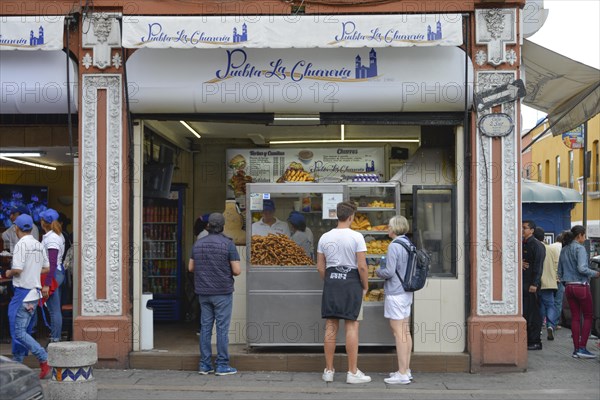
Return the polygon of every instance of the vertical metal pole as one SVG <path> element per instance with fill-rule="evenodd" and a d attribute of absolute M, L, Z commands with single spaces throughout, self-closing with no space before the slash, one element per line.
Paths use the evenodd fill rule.
<path fill-rule="evenodd" d="M 587 183 L 588 173 L 587 166 L 588 128 L 588 122 L 586 121 L 583 126 L 583 137 L 584 141 L 583 146 L 583 203 L 583 212 L 582 223 L 587 233 Z"/>

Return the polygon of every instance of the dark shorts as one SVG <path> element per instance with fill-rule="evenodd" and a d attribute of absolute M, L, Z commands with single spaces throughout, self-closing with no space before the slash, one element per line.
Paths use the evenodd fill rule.
<path fill-rule="evenodd" d="M 334 267 L 326 269 L 322 299 L 322 318 L 333 319 L 356 320 L 359 315 L 362 302 L 362 287 L 358 270 L 345 267 Z"/>

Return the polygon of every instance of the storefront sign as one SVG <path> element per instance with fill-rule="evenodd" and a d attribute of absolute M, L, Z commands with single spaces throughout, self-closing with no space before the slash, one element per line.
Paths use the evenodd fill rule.
<path fill-rule="evenodd" d="M 123 46 L 127 48 L 153 48 L 157 49 L 174 48 L 182 49 L 199 48 L 303 48 L 374 47 L 451 46 L 462 46 L 462 16 L 458 14 L 424 14 L 420 15 L 302 15 L 280 16 L 267 15 L 175 17 L 145 16 L 123 16 Z"/>
<path fill-rule="evenodd" d="M 64 16 L 44 16 L 28 17 L 22 16 L 20 17 L 4 17 L 0 18 L 0 50 L 63 50 Z"/>
<path fill-rule="evenodd" d="M 330 181 L 348 181 L 357 173 L 368 173 L 378 174 L 383 177 L 384 167 L 384 147 L 332 147 L 324 148 L 242 149 L 228 149 L 226 153 L 227 167 L 227 197 L 234 196 L 238 197 L 244 195 L 246 183 L 272 183 Z"/>
<path fill-rule="evenodd" d="M 514 131 L 514 123 L 512 119 L 508 114 L 502 113 L 493 113 L 483 116 L 479 121 L 479 128 L 482 134 L 489 137 L 502 137 L 507 135 Z"/>
<path fill-rule="evenodd" d="M 581 125 L 569 132 L 562 133 L 562 140 L 565 146 L 571 149 L 582 149 L 584 144 L 584 127 L 585 126 Z"/>
<path fill-rule="evenodd" d="M 140 49 L 129 58 L 127 65 L 131 109 L 135 113 L 213 113 L 238 112 L 314 113 L 321 112 L 403 112 L 464 111 L 466 95 L 471 101 L 472 87 L 465 87 L 465 66 L 464 51 L 455 47 L 414 47 L 400 50 L 388 48 L 332 49 L 224 49 L 180 51 L 175 49 L 159 50 Z M 468 71 L 472 77 L 472 67 L 469 62 Z"/>

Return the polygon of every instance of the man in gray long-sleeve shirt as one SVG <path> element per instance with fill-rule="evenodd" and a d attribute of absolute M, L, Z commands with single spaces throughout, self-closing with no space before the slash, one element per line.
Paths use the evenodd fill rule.
<path fill-rule="evenodd" d="M 523 260 L 522 281 L 523 303 L 523 316 L 527 323 L 527 345 L 528 350 L 542 350 L 541 337 L 541 330 L 542 322 L 539 309 L 539 299 L 538 294 L 545 255 L 546 252 L 543 244 L 533 236 L 536 226 L 533 221 L 523 221 L 522 227 L 523 243 Z"/>

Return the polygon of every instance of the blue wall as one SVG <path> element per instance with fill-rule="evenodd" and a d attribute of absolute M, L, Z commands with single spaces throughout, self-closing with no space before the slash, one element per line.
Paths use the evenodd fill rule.
<path fill-rule="evenodd" d="M 574 203 L 522 203 L 522 220 L 531 220 L 541 227 L 547 233 L 554 233 L 554 238 L 561 232 L 571 228 L 571 219 L 570 215 L 571 211 L 574 206 Z"/>

